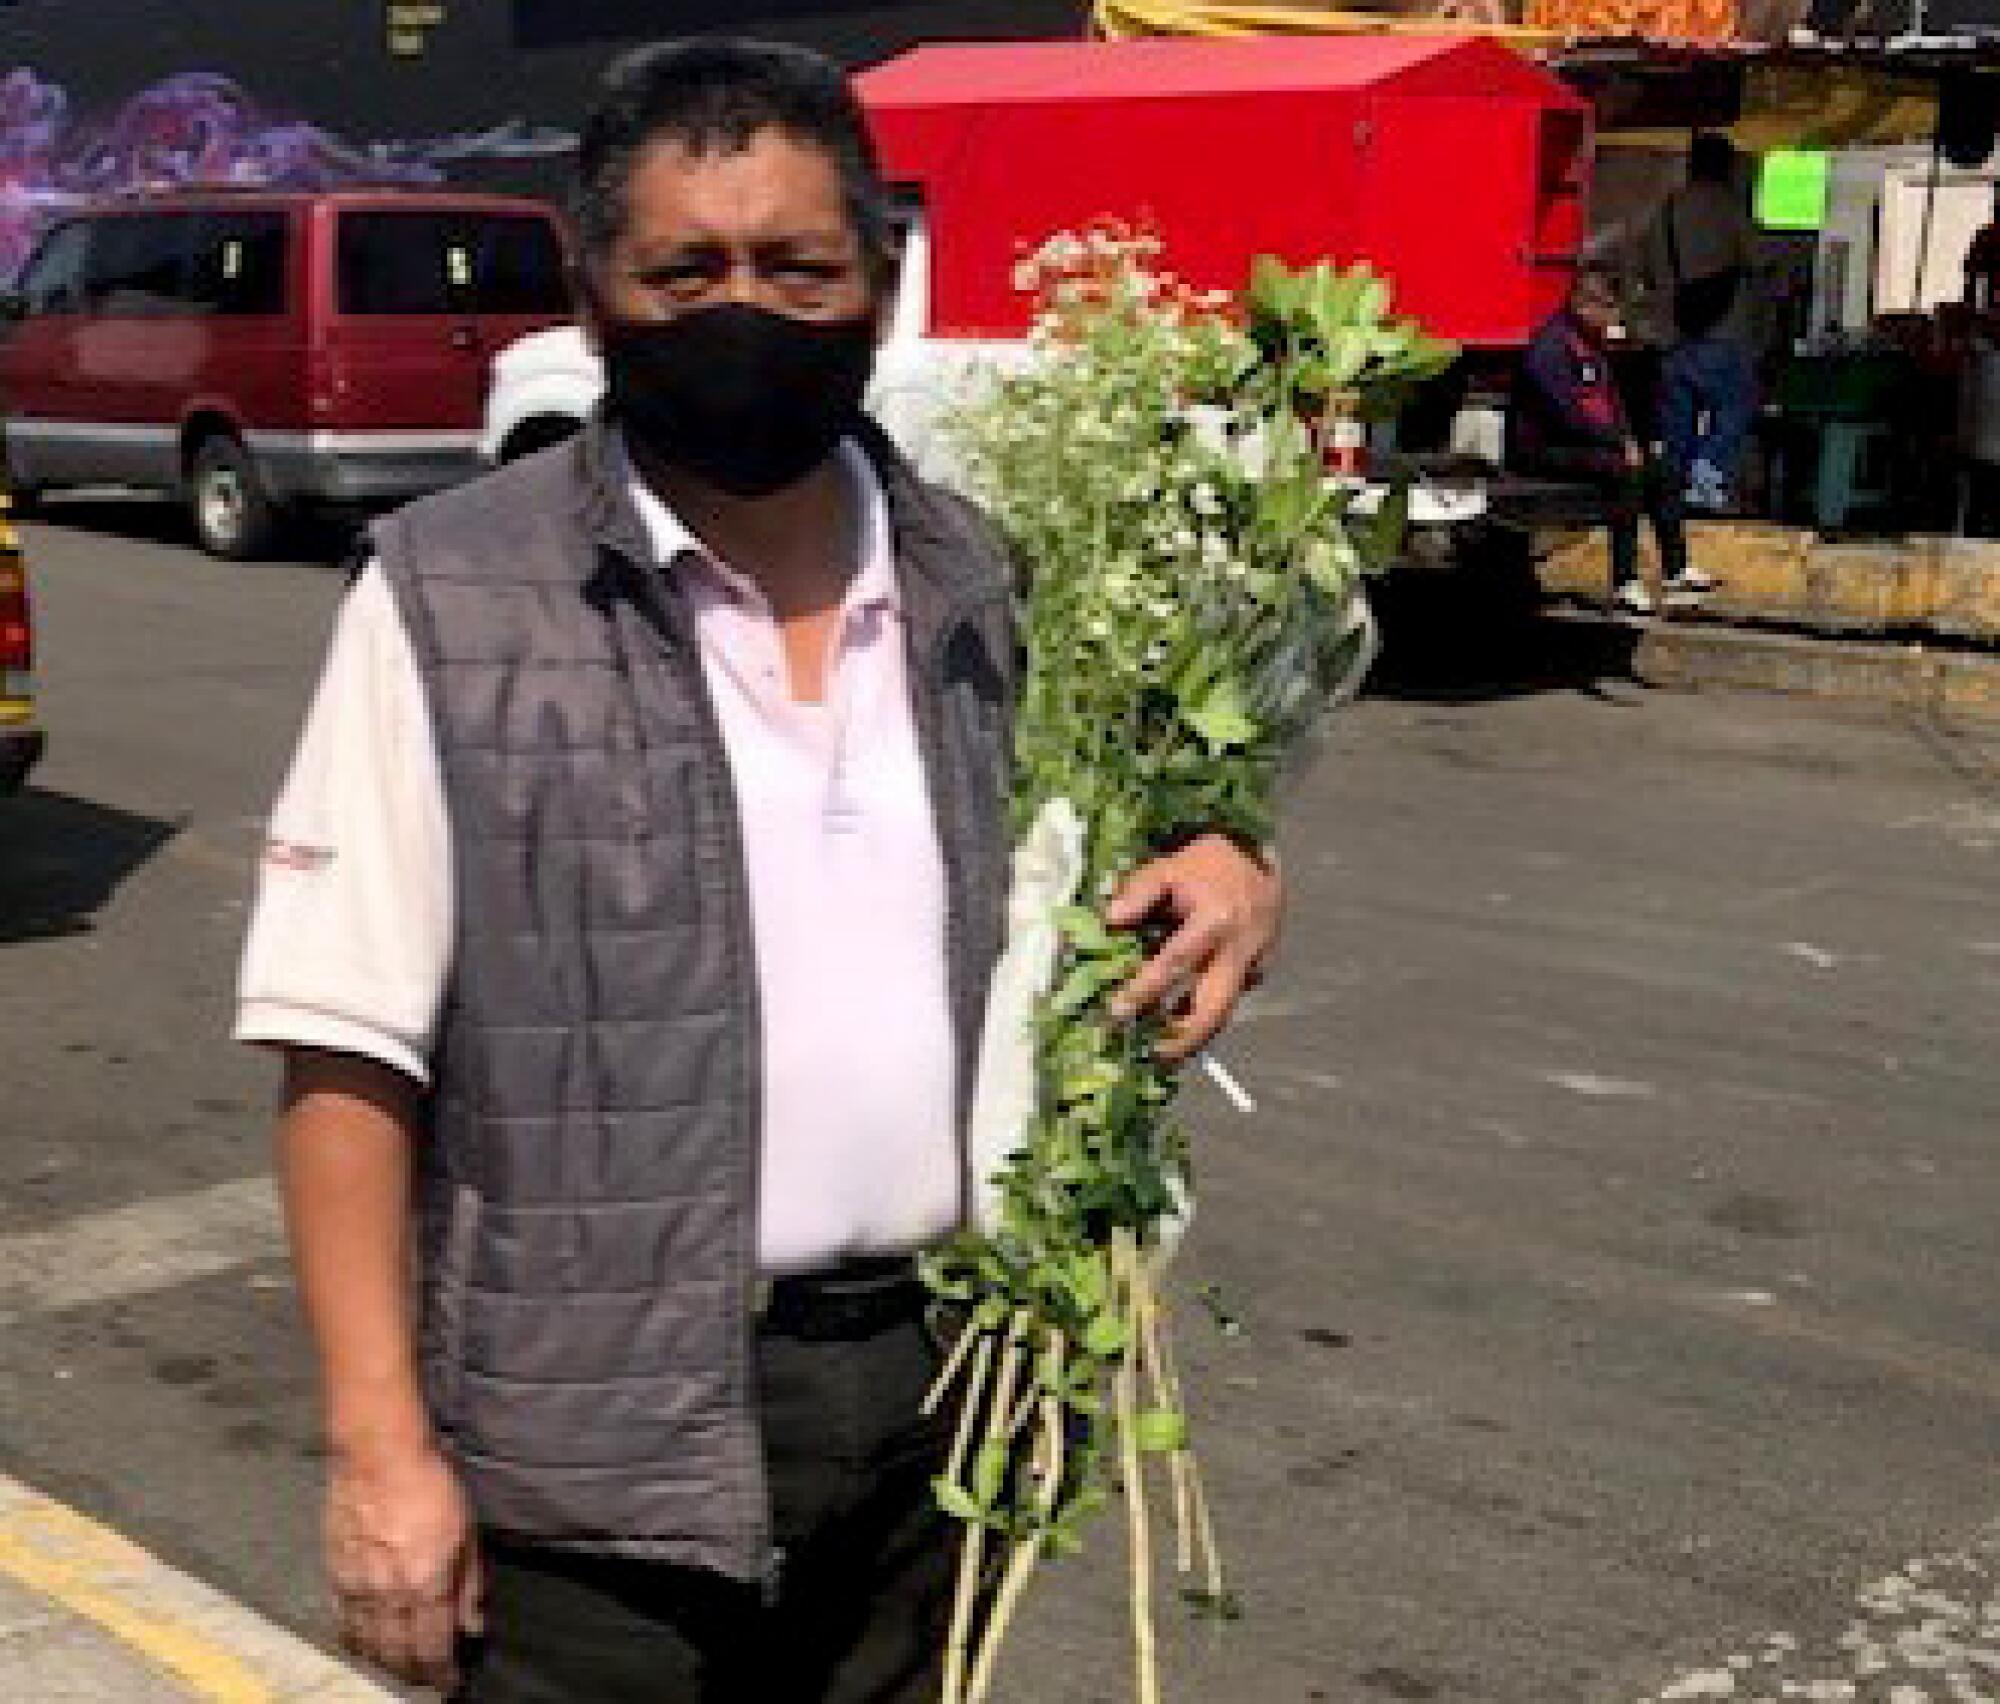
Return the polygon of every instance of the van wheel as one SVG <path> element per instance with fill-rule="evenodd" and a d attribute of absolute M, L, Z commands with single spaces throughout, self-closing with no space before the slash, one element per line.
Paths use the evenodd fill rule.
<path fill-rule="evenodd" d="M 204 440 L 197 449 L 189 471 L 188 500 L 197 540 L 212 555 L 231 560 L 254 559 L 268 547 L 275 533 L 276 513 L 252 456 L 236 438 L 217 435 Z"/>

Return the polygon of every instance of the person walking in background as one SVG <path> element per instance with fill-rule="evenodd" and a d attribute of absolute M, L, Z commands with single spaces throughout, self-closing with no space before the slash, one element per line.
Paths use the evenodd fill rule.
<path fill-rule="evenodd" d="M 1670 594 L 1692 594 L 1712 589 L 1713 582 L 1689 568 L 1679 479 L 1650 454 L 1637 434 L 1612 370 L 1610 352 L 1620 317 L 1614 282 L 1607 271 L 1587 267 L 1577 274 L 1565 304 L 1538 329 L 1527 350 L 1511 420 L 1509 462 L 1520 472 L 1592 485 L 1607 508 L 1614 600 L 1634 613 L 1649 613 L 1656 605 L 1638 566 L 1640 516 L 1650 517 L 1659 545 L 1664 588 Z"/>
<path fill-rule="evenodd" d="M 1757 380 L 1751 324 L 1752 280 L 1757 261 L 1755 228 L 1735 181 L 1737 152 L 1729 140 L 1718 133 L 1697 134 L 1688 153 L 1688 182 L 1665 201 L 1647 233 L 1645 268 L 1653 288 L 1668 307 L 1672 335 L 1661 374 L 1660 429 L 1666 460 L 1684 482 L 1684 499 L 1689 508 L 1716 513 L 1730 511 L 1757 406 Z"/>
<path fill-rule="evenodd" d="M 1963 265 L 1964 288 L 1963 301 L 1989 335 L 2000 322 L 2000 188 L 1996 188 L 1991 218 L 1975 234 L 1969 245 Z"/>
<path fill-rule="evenodd" d="M 961 1224 L 970 1192 L 962 1125 L 987 985 L 1005 928 L 1015 633 L 1006 552 L 972 506 L 921 481 L 860 407 L 895 268 L 886 196 L 860 110 L 837 67 L 801 49 L 714 39 L 647 49 L 614 67 L 578 148 L 582 298 L 610 400 L 576 440 L 386 519 L 347 601 L 278 807 L 244 955 L 237 1035 L 286 1053 L 279 1164 L 301 1296 L 319 1354 L 328 1442 L 324 1560 L 348 1646 L 465 1704 L 927 1704 L 937 1696 L 956 1532 L 931 1495 L 949 1440 L 920 1410 L 941 1353 L 913 1256 Z M 1129 1014 L 1164 1008 L 1163 1052 L 1182 1058 L 1218 1028 L 1276 934 L 1280 878 L 1259 851 L 1204 834 L 1140 870 L 1107 914 L 1165 937 L 1120 1000 Z"/>

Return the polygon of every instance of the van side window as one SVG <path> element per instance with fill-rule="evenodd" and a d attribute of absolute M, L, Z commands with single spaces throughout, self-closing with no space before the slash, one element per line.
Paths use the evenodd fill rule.
<path fill-rule="evenodd" d="M 570 312 L 562 252 L 551 221 L 529 215 L 480 215 L 412 210 L 350 211 L 340 217 L 337 267 L 339 311 L 356 315 L 449 315 L 486 314 L 558 317 Z"/>
<path fill-rule="evenodd" d="M 532 216 L 482 216 L 472 221 L 469 232 L 474 246 L 480 311 L 487 314 L 525 316 L 566 316 L 573 311 L 561 246 L 551 222 Z"/>
<path fill-rule="evenodd" d="M 92 309 L 105 314 L 150 317 L 186 312 L 186 217 L 162 214 L 119 214 L 97 221 L 85 271 L 85 296 Z"/>
<path fill-rule="evenodd" d="M 470 303 L 454 284 L 450 219 L 445 214 L 419 211 L 356 211 L 341 214 L 337 250 L 339 311 L 355 315 L 442 315 L 469 311 Z"/>
<path fill-rule="evenodd" d="M 190 220 L 188 299 L 195 312 L 225 316 L 275 315 L 285 311 L 289 217 L 277 210 L 242 210 L 198 214 Z"/>
<path fill-rule="evenodd" d="M 89 244 L 90 224 L 86 221 L 70 221 L 51 230 L 22 272 L 18 287 L 29 315 L 67 314 L 77 312 L 82 307 L 85 261 Z"/>

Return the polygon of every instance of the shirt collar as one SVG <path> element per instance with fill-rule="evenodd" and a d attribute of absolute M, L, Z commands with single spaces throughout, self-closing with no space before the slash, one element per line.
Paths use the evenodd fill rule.
<path fill-rule="evenodd" d="M 843 605 L 850 611 L 873 609 L 899 610 L 901 604 L 887 494 L 871 459 L 851 437 L 837 447 L 841 464 L 857 495 L 859 515 L 857 562 Z M 691 561 L 726 590 L 739 598 L 756 590 L 747 576 L 718 559 L 641 475 L 621 434 L 611 435 L 615 476 L 624 486 L 642 524 L 656 564 L 665 568 Z"/>

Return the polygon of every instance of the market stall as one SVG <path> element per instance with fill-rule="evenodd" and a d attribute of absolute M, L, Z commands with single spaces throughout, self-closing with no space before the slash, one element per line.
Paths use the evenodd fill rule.
<path fill-rule="evenodd" d="M 1680 177 L 1687 138 L 1698 129 L 1728 134 L 1743 153 L 1742 195 L 1755 209 L 1759 231 L 1750 327 L 1764 390 L 1744 499 L 1748 514 L 1829 532 L 1950 530 L 1986 522 L 1981 490 L 2000 463 L 2000 421 L 1988 405 L 2000 328 L 1994 300 L 1971 303 L 1967 265 L 1976 241 L 1995 221 L 1995 120 L 2000 111 L 2000 56 L 1980 42 L 1893 41 L 1756 47 L 1628 42 L 1573 44 L 1558 59 L 1565 78 L 1592 97 L 1600 127 L 1593 223 L 1595 250 L 1624 269 L 1636 234 Z M 1656 345 L 1671 335 L 1636 268 L 1631 268 L 1638 343 Z"/>
<path fill-rule="evenodd" d="M 1413 36 L 1473 29 L 1550 68 L 1590 100 L 1596 121 L 1589 253 L 1626 273 L 1633 344 L 1618 364 L 1643 413 L 1660 349 L 1673 338 L 1657 289 L 1633 253 L 1660 204 L 1681 183 L 1689 137 L 1701 130 L 1727 134 L 1744 158 L 1740 194 L 1757 209 L 1759 264 L 1747 286 L 1764 399 L 1743 498 L 1751 515 L 1831 531 L 1981 528 L 2000 520 L 1981 489 L 2000 468 L 2000 236 L 1984 300 L 1969 303 L 1966 263 L 1977 233 L 1994 221 L 2000 47 L 1979 39 L 1911 34 L 1907 7 L 1849 8 L 1838 39 L 1802 27 L 1825 12 L 1783 0 L 1389 0 L 1343 7 L 1298 0 L 1096 0 L 1095 28 L 1104 37 Z"/>

